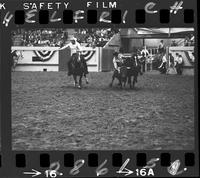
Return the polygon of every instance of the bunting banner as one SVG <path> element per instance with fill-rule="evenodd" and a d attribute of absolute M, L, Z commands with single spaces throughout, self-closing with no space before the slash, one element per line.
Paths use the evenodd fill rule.
<path fill-rule="evenodd" d="M 85 60 L 85 61 L 89 61 L 93 56 L 95 53 L 95 51 L 83 51 L 82 54 Z"/>
<path fill-rule="evenodd" d="M 35 55 L 38 57 L 39 57 L 39 60 L 40 58 L 42 62 L 44 62 L 48 61 L 52 58 L 55 53 L 55 51 L 38 51 L 34 50 Z"/>

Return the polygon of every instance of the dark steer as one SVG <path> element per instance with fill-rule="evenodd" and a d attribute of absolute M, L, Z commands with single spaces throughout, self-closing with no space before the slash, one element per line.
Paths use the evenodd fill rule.
<path fill-rule="evenodd" d="M 119 84 L 121 88 L 126 86 L 127 78 L 128 70 L 127 72 L 127 67 L 125 66 L 121 66 L 123 67 L 120 67 L 119 73 L 116 69 L 113 74 L 112 79 L 110 86 L 111 88 L 113 84 L 113 83 L 116 77 L 119 81 Z"/>
<path fill-rule="evenodd" d="M 125 64 L 127 68 L 127 73 L 128 83 L 130 86 L 130 88 L 134 88 L 135 87 L 135 83 L 137 83 L 138 73 L 139 75 L 140 69 L 140 65 L 137 63 L 136 62 L 133 58 L 127 58 L 125 62 Z M 133 77 L 133 81 L 132 79 Z"/>

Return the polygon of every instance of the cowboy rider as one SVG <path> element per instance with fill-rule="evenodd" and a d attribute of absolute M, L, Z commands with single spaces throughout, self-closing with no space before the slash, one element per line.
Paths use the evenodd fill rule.
<path fill-rule="evenodd" d="M 72 68 L 71 64 L 74 58 L 78 56 L 78 52 L 82 51 L 81 50 L 81 46 L 79 42 L 76 41 L 78 40 L 74 37 L 73 36 L 70 40 L 70 43 L 63 47 L 58 50 L 62 50 L 69 47 L 71 51 L 71 57 L 69 61 L 68 62 L 68 75 L 69 77 L 72 73 Z M 88 70 L 87 65 L 85 61 L 86 60 L 84 60 L 85 72 L 84 70 L 85 75 L 88 74 Z"/>
<path fill-rule="evenodd" d="M 167 65 L 166 67 L 167 63 L 167 58 L 166 53 L 164 53 L 162 58 L 162 62 L 160 66 L 158 67 L 160 70 L 161 74 L 166 74 L 167 70 Z"/>
<path fill-rule="evenodd" d="M 145 45 L 141 52 L 142 57 L 140 59 L 141 66 L 141 70 L 140 74 L 142 75 L 146 70 L 145 71 L 146 66 L 146 62 L 149 55 L 149 51 L 148 51 L 146 46 Z"/>
<path fill-rule="evenodd" d="M 117 73 L 120 73 L 120 66 L 121 68 L 123 61 L 123 57 L 122 59 L 123 55 L 121 53 L 115 52 L 114 51 L 113 57 L 114 55 L 113 62 L 114 68 Z"/>

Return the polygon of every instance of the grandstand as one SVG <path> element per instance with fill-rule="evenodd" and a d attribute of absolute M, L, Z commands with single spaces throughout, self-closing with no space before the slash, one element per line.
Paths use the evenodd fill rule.
<path fill-rule="evenodd" d="M 13 31 L 12 36 L 13 46 L 43 46 L 56 47 L 60 47 L 69 42 L 68 40 L 71 36 L 75 36 L 76 37 L 78 42 L 85 46 L 98 47 L 104 47 L 118 31 L 119 30 L 113 29 L 62 29 L 58 29 L 50 28 L 48 29 L 31 30 L 21 29 L 16 30 L 18 31 Z"/>

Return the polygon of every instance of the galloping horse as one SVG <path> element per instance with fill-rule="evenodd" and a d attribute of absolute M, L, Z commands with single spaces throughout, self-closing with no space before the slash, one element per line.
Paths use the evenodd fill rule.
<path fill-rule="evenodd" d="M 84 57 L 80 54 L 78 53 L 73 57 L 71 65 L 72 69 L 72 73 L 74 80 L 75 87 L 77 86 L 80 90 L 82 87 L 82 78 L 84 74 Z M 79 82 L 77 82 L 77 76 L 79 76 Z"/>

